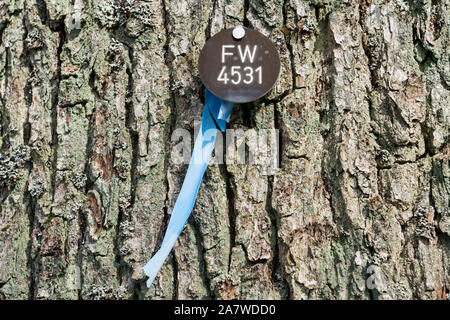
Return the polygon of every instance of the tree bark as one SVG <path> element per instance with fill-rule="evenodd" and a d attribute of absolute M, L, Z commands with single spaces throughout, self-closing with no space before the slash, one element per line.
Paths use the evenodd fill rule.
<path fill-rule="evenodd" d="M 0 0 L 0 103 L 1 121 L 0 182 L 1 194 L 0 229 L 0 298 L 11 299 L 450 299 L 449 123 L 450 87 L 450 2 L 443 0 L 348 1 L 328 0 L 147 0 Z M 281 77 L 269 95 L 253 103 L 236 105 L 229 127 L 247 129 L 280 129 L 280 170 L 269 176 L 253 164 L 211 164 L 206 171 L 193 213 L 175 247 L 153 285 L 147 290 L 142 266 L 160 246 L 168 220 L 186 171 L 186 165 L 178 165 L 171 161 L 177 141 L 171 141 L 173 131 L 180 128 L 194 132 L 194 121 L 200 121 L 204 96 L 197 69 L 199 52 L 207 39 L 221 30 L 239 25 L 257 29 L 277 44 L 282 62 Z"/>

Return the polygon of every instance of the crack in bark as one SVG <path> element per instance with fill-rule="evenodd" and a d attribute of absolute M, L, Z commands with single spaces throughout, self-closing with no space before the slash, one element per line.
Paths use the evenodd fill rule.
<path fill-rule="evenodd" d="M 199 267 L 203 284 L 206 289 L 207 293 L 207 299 L 215 299 L 214 293 L 211 289 L 211 284 L 208 275 L 207 265 L 205 257 L 205 253 L 206 251 L 204 245 L 204 239 L 200 228 L 196 219 L 194 215 L 191 215 L 189 219 L 192 227 L 194 231 L 194 235 L 196 240 L 197 250 L 199 259 Z"/>
<path fill-rule="evenodd" d="M 283 19 L 283 27 L 286 27 L 286 29 L 289 30 L 289 34 L 282 33 L 284 34 L 286 46 L 288 50 L 291 64 L 290 66 L 292 75 L 291 84 L 290 90 L 288 90 L 288 94 L 292 93 L 295 90 L 296 86 L 296 74 L 295 61 L 294 57 L 293 48 L 291 44 L 291 31 L 285 26 L 287 25 L 287 21 L 288 9 L 289 0 L 284 0 L 283 5 L 282 11 Z M 283 97 L 280 97 L 281 102 Z"/>
<path fill-rule="evenodd" d="M 32 195 L 29 189 L 29 178 L 34 166 L 32 154 L 36 151 L 31 151 L 29 164 L 28 179 L 26 185 L 26 189 L 24 199 L 29 205 L 29 227 L 30 231 L 29 236 L 30 238 L 27 250 L 27 258 L 30 269 L 30 276 L 29 299 L 35 299 L 37 292 L 37 286 L 39 282 L 41 264 L 40 255 L 33 257 L 33 237 L 36 231 L 37 236 L 41 233 L 42 225 L 37 221 L 35 212 L 36 200 Z M 53 151 L 53 155 L 51 180 L 52 202 L 54 202 L 55 194 L 55 182 L 57 169 L 56 165 L 58 145 L 57 136 L 57 114 L 58 100 L 59 84 L 61 80 L 61 53 L 66 37 L 63 22 L 59 22 L 54 28 L 48 27 L 53 31 L 58 32 L 59 36 L 59 41 L 57 49 L 57 74 L 51 80 L 55 84 L 51 103 L 52 107 L 51 112 L 51 127 Z M 29 33 L 28 27 L 29 21 L 28 13 L 25 9 L 23 20 L 25 33 L 23 38 L 24 56 L 24 65 L 28 67 L 31 76 L 24 89 L 24 95 L 27 106 L 27 111 L 26 120 L 23 126 L 23 136 L 24 144 L 28 146 L 31 133 L 31 124 L 29 120 L 30 114 L 30 108 L 33 102 L 33 95 L 32 91 L 34 78 L 35 78 L 33 61 L 31 60 L 32 54 L 28 48 L 26 41 Z M 39 246 L 36 250 L 40 252 L 41 243 L 40 238 L 37 242 Z M 50 209 L 50 216 L 52 216 L 52 206 Z"/>
<path fill-rule="evenodd" d="M 235 219 L 235 195 L 232 187 L 231 176 L 225 164 L 221 169 L 222 176 L 225 182 L 226 186 L 226 190 L 227 200 L 229 226 L 230 236 L 229 249 L 228 270 L 228 274 L 230 271 L 232 259 L 232 255 L 233 249 L 235 245 L 236 230 Z"/>
<path fill-rule="evenodd" d="M 2 142 L 1 149 L 3 150 L 9 146 L 9 138 L 8 141 L 5 139 L 6 131 L 7 126 L 8 128 L 8 123 L 5 123 L 5 111 L 7 110 L 4 96 L 0 95 L 2 110 L 0 114 L 1 118 L 1 130 Z M 8 83 L 9 77 L 8 69 L 10 57 L 10 48 L 5 46 L 5 63 L 3 69 L 0 71 L 4 71 L 4 93 L 6 94 L 8 88 L 9 82 Z M 6 23 L 0 26 L 0 44 L 3 45 L 3 36 L 4 32 L 8 27 L 10 23 L 10 19 L 8 19 Z"/>
<path fill-rule="evenodd" d="M 170 38 L 171 38 L 169 30 L 169 14 L 166 2 L 166 0 L 161 0 L 162 10 L 164 21 L 164 28 L 166 37 L 164 47 L 165 51 L 164 56 L 165 65 L 168 67 L 169 73 L 169 87 L 171 88 L 170 93 L 170 116 L 167 131 L 172 133 L 176 123 L 176 102 L 175 93 L 172 89 L 174 86 L 172 62 L 173 58 L 170 54 Z M 166 194 L 164 212 L 165 220 L 163 224 L 165 226 L 164 230 L 165 230 L 168 224 L 169 218 L 168 212 L 169 208 L 169 183 L 168 179 L 170 155 L 170 139 L 166 139 L 166 155 L 164 163 L 164 171 L 166 172 L 165 176 Z M 174 274 L 173 285 L 174 290 L 173 294 L 176 300 L 178 295 L 178 269 L 175 250 L 172 250 L 172 261 Z M 162 240 L 163 233 L 161 233 L 161 242 Z M 161 232 L 164 232 L 162 229 Z"/>
<path fill-rule="evenodd" d="M 244 9 L 243 26 L 249 28 L 251 27 L 251 24 L 249 20 L 248 19 L 248 13 L 250 9 L 250 0 L 242 0 L 244 1 L 243 5 Z"/>
<path fill-rule="evenodd" d="M 94 188 L 95 180 L 92 180 L 92 177 L 90 173 L 90 162 L 92 157 L 94 146 L 94 136 L 95 122 L 96 114 L 95 116 L 95 109 L 92 114 L 89 115 L 88 120 L 87 139 L 85 147 L 85 154 L 84 175 L 86 178 L 86 182 L 84 188 L 84 195 L 87 195 L 89 191 Z M 82 270 L 83 270 L 83 252 L 85 243 L 87 236 L 87 230 L 88 222 L 83 208 L 78 210 L 78 221 L 79 231 L 78 248 L 76 262 L 80 271 L 80 287 L 78 290 L 78 300 L 83 300 L 83 290 L 84 278 Z M 96 95 L 94 87 L 95 75 L 93 69 L 89 76 L 88 84 L 91 91 Z M 55 166 L 55 175 L 56 173 L 56 164 Z M 56 155 L 54 159 L 58 159 Z"/>
<path fill-rule="evenodd" d="M 117 220 L 116 233 L 114 241 L 114 246 L 115 262 L 117 265 L 117 277 L 120 284 L 123 285 L 123 280 L 132 273 L 131 267 L 125 262 L 120 252 L 122 234 L 121 233 L 121 225 L 126 219 L 129 221 L 131 217 L 123 210 L 130 210 L 135 206 L 136 196 L 136 192 L 138 177 L 139 155 L 139 136 L 134 127 L 135 118 L 133 102 L 133 87 L 134 85 L 133 72 L 135 65 L 133 43 L 129 44 L 121 42 L 126 49 L 128 55 L 129 65 L 126 69 L 127 79 L 126 95 L 125 100 L 125 124 L 131 143 L 132 152 L 131 156 L 130 179 L 129 204 L 126 208 L 119 206 L 119 211 Z M 140 299 L 141 295 L 139 288 L 140 283 L 132 280 L 130 291 L 133 292 L 133 299 Z"/>
<path fill-rule="evenodd" d="M 267 195 L 266 200 L 266 210 L 268 213 L 271 223 L 271 227 L 272 231 L 271 238 L 273 254 L 271 261 L 272 269 L 271 277 L 272 281 L 278 284 L 282 287 L 279 291 L 282 299 L 286 299 L 290 294 L 291 296 L 289 286 L 286 280 L 283 276 L 285 273 L 282 266 L 281 262 L 280 247 L 278 235 L 278 231 L 280 227 L 280 218 L 278 213 L 273 206 L 272 198 L 273 194 L 273 176 L 269 176 L 267 181 L 268 185 Z M 283 291 L 285 294 L 283 297 Z M 281 272 L 278 274 L 276 273 Z"/>
<path fill-rule="evenodd" d="M 41 87 L 44 89 L 44 85 L 35 86 L 31 80 L 35 76 L 41 76 L 41 64 L 36 60 L 41 53 L 49 53 L 51 59 L 54 59 L 54 50 L 56 45 L 51 50 L 30 49 L 31 52 L 27 51 L 25 42 L 27 38 L 27 33 L 23 39 L 25 49 L 23 55 L 18 63 L 15 48 L 3 47 L 3 42 L 9 41 L 18 37 L 13 32 L 20 32 L 19 38 L 23 36 L 23 31 L 20 26 L 15 30 L 17 23 L 20 25 L 20 20 L 26 12 L 20 8 L 13 11 L 19 12 L 20 16 L 15 16 L 12 20 L 9 17 L 0 24 L 0 41 L 2 41 L 3 67 L 0 72 L 3 78 L 2 93 L 1 99 L 1 112 L 2 149 L 9 149 L 11 144 L 21 143 L 22 137 L 24 144 L 34 143 L 32 134 L 35 134 L 34 117 L 37 112 L 29 107 L 32 105 L 33 99 L 41 99 L 42 102 L 45 97 L 38 90 Z M 349 280 L 343 278 L 340 268 L 331 266 L 329 271 L 331 277 L 337 278 L 340 281 L 336 286 L 325 284 L 321 288 L 312 290 L 295 284 L 294 274 L 286 274 L 290 266 L 283 252 L 287 249 L 283 240 L 284 235 L 277 236 L 283 222 L 279 216 L 288 217 L 289 215 L 283 215 L 283 212 L 277 212 L 275 208 L 284 199 L 276 197 L 276 203 L 272 203 L 274 201 L 275 193 L 273 193 L 275 177 L 267 177 L 268 194 L 266 195 L 266 210 L 270 218 L 271 228 L 270 243 L 272 248 L 273 256 L 271 259 L 263 259 L 249 263 L 248 265 L 263 264 L 266 266 L 268 265 L 270 274 L 269 284 L 275 284 L 274 288 L 270 290 L 278 290 L 277 295 L 280 294 L 283 298 L 297 297 L 297 292 L 293 289 L 299 288 L 305 295 L 313 298 L 317 293 L 337 296 L 345 291 L 349 297 L 353 296 L 351 275 L 358 271 L 353 269 L 351 257 L 346 257 L 352 254 L 352 248 L 349 248 L 350 245 L 356 247 L 364 253 L 364 258 L 373 257 L 380 252 L 375 250 L 372 243 L 368 239 L 366 230 L 362 237 L 364 242 L 361 241 L 360 232 L 354 238 L 346 238 L 348 236 L 340 234 L 330 241 L 344 245 L 344 256 L 341 253 L 332 250 L 330 254 L 332 258 L 329 258 L 337 264 L 342 262 L 340 258 L 345 260 L 344 264 L 350 264 Z M 306 85 L 301 88 L 306 91 L 312 90 L 312 92 L 307 92 L 320 97 L 321 106 L 316 102 L 316 107 L 321 107 L 318 109 L 324 150 L 323 153 L 319 151 L 319 159 L 317 160 L 320 167 L 318 169 L 325 185 L 325 189 L 329 195 L 323 204 L 327 207 L 330 206 L 332 223 L 344 232 L 353 232 L 348 227 L 350 220 L 347 218 L 350 208 L 346 207 L 348 195 L 344 189 L 339 144 L 346 142 L 339 140 L 338 136 L 342 134 L 341 127 L 344 118 L 334 103 L 335 97 L 332 91 L 336 87 L 340 89 L 340 85 L 335 83 L 330 87 L 326 79 L 315 78 L 316 74 L 305 80 Z M 128 78 L 125 108 L 126 130 L 129 135 L 127 142 L 130 140 L 131 146 L 126 150 L 131 153 L 131 156 L 127 155 L 127 166 L 131 161 L 132 167 L 127 171 L 126 187 L 129 192 L 126 196 L 131 204 L 130 207 L 120 207 L 117 217 L 116 238 L 113 243 L 115 256 L 111 256 L 116 259 L 117 273 L 114 273 L 113 278 L 116 274 L 120 289 L 129 281 L 132 282 L 130 297 L 135 299 L 145 299 L 144 280 L 131 281 L 131 271 L 134 270 L 124 261 L 124 257 L 120 255 L 121 248 L 121 236 L 124 236 L 122 233 L 126 230 L 121 228 L 122 223 L 130 219 L 129 208 L 135 209 L 139 200 L 141 199 L 140 188 L 138 188 L 140 176 L 139 162 L 141 159 L 139 154 L 139 134 L 147 134 L 147 147 L 150 143 L 148 132 L 137 132 L 134 111 L 133 98 L 136 99 L 133 91 L 133 78 L 139 77 L 139 70 L 132 69 L 140 61 L 133 61 L 134 38 L 127 35 L 128 27 L 125 23 L 104 30 L 105 27 L 100 24 L 96 28 L 103 29 L 101 32 L 110 32 L 111 29 L 118 38 L 122 37 L 126 43 L 131 43 L 131 48 L 128 46 L 128 54 L 130 58 L 131 67 L 126 70 Z M 48 32 L 47 27 L 54 32 L 59 32 L 59 43 L 57 43 L 57 61 L 58 71 L 56 75 L 49 75 L 48 92 L 52 101 L 48 104 L 51 105 L 50 115 L 47 117 L 51 133 L 45 135 L 47 138 L 41 139 L 43 143 L 50 144 L 50 153 L 44 157 L 48 158 L 48 170 L 44 168 L 49 182 L 48 192 L 50 213 L 66 222 L 72 221 L 64 216 L 64 213 L 53 213 L 53 211 L 58 211 L 61 205 L 65 204 L 59 200 L 57 188 L 62 189 L 59 178 L 61 173 L 70 172 L 70 170 L 58 170 L 58 166 L 61 166 L 64 160 L 63 149 L 65 146 L 57 141 L 65 138 L 58 134 L 58 125 L 60 128 L 65 123 L 61 118 L 61 108 L 64 107 L 59 100 L 62 99 L 62 92 L 58 98 L 60 81 L 73 76 L 61 76 L 61 54 L 63 50 L 68 50 L 72 48 L 72 44 L 77 44 L 74 38 L 71 37 L 70 45 L 65 46 L 64 21 L 59 18 L 59 21 L 51 21 L 46 4 L 50 9 L 50 2 L 42 0 L 37 0 L 39 14 L 42 24 Z M 171 196 L 169 182 L 171 165 L 169 161 L 170 159 L 171 140 L 168 138 L 179 120 L 180 115 L 177 114 L 177 105 L 181 99 L 186 99 L 178 95 L 174 89 L 174 81 L 184 80 L 182 75 L 179 77 L 174 74 L 178 70 L 172 70 L 176 64 L 169 44 L 179 39 L 179 34 L 172 34 L 169 27 L 177 27 L 179 17 L 173 12 L 174 9 L 167 0 L 162 0 L 164 29 L 160 26 L 146 25 L 145 29 L 151 37 L 156 34 L 163 38 L 165 31 L 166 39 L 157 45 L 156 50 L 161 50 L 161 47 L 164 45 L 164 60 L 170 74 L 170 97 L 160 103 L 170 106 L 169 114 L 167 122 L 157 122 L 163 129 L 157 133 L 164 137 L 165 141 L 164 143 L 165 153 L 164 156 L 164 181 L 158 191 L 165 200 L 164 207 L 157 210 L 165 210 L 159 241 L 161 240 L 169 217 L 169 200 Z M 28 265 L 27 274 L 25 275 L 30 277 L 30 282 L 25 284 L 25 292 L 28 292 L 29 298 L 34 298 L 36 295 L 41 296 L 42 287 L 45 286 L 43 279 L 47 275 L 46 270 L 38 270 L 47 266 L 43 259 L 40 262 L 39 252 L 43 252 L 42 240 L 37 231 L 45 230 L 47 226 L 38 222 L 41 216 L 38 206 L 47 205 L 46 199 L 43 203 L 28 190 L 34 183 L 34 177 L 30 177 L 30 175 L 38 174 L 41 168 L 40 158 L 36 151 L 31 150 L 31 159 L 27 160 L 23 170 L 23 175 L 28 174 L 28 180 L 25 183 L 25 190 L 23 185 L 15 190 L 14 189 L 2 192 L 8 192 L 7 198 L 1 200 L 8 200 L 9 196 L 19 195 L 24 198 L 20 207 L 21 212 L 25 206 L 27 217 L 24 218 L 29 222 L 25 223 L 30 228 L 24 231 L 29 233 L 29 241 L 27 244 L 26 253 L 24 256 Z M 366 127 L 368 133 L 370 129 L 374 136 L 377 143 L 384 138 L 383 135 L 374 131 L 378 125 L 383 125 L 384 119 L 378 118 L 378 112 L 380 112 L 377 100 L 370 98 L 371 94 L 378 94 L 374 90 L 380 90 L 381 95 L 389 92 L 389 88 L 383 88 L 384 77 L 377 76 L 378 72 L 376 69 L 383 64 L 378 60 L 378 50 L 379 49 L 378 41 L 383 45 L 383 39 L 374 39 L 378 42 L 374 45 L 370 42 L 372 40 L 372 34 L 367 34 L 369 25 L 363 16 L 370 11 L 364 12 L 364 4 L 358 3 L 359 8 L 351 7 L 360 13 L 358 22 L 361 28 L 361 36 L 363 54 L 358 45 L 356 52 L 361 56 L 352 58 L 358 58 L 358 65 L 363 67 L 357 71 L 364 79 L 360 78 L 355 81 L 367 83 L 365 92 L 359 93 L 365 109 L 365 102 L 362 99 L 368 100 L 369 115 L 364 115 L 363 121 L 370 121 L 370 128 Z M 291 128 L 285 128 L 285 110 L 282 110 L 279 103 L 296 90 L 296 72 L 295 67 L 299 61 L 303 62 L 303 56 L 300 61 L 296 46 L 303 46 L 302 34 L 299 32 L 297 37 L 296 21 L 305 17 L 298 17 L 295 12 L 297 6 L 287 0 L 282 1 L 276 4 L 279 11 L 282 6 L 283 25 L 289 24 L 291 29 L 288 33 L 284 33 L 284 39 L 281 40 L 286 42 L 288 52 L 285 53 L 286 60 L 290 58 L 290 68 L 292 68 L 292 79 L 285 79 L 285 85 L 288 86 L 290 81 L 292 86 L 276 99 L 261 99 L 258 103 L 243 105 L 239 117 L 243 118 L 243 125 L 255 126 L 255 108 L 257 108 L 257 104 L 270 103 L 274 104 L 274 126 L 288 134 Z M 418 61 L 418 67 L 422 73 L 423 82 L 429 81 L 426 88 L 427 101 L 426 100 L 427 118 L 423 123 L 420 123 L 422 131 L 421 134 L 425 138 L 425 153 L 416 156 L 414 160 L 395 160 L 394 163 L 401 164 L 416 163 L 418 160 L 427 163 L 436 159 L 434 166 L 439 166 L 440 155 L 437 158 L 430 159 L 433 156 L 446 151 L 447 148 L 445 142 L 443 146 L 433 147 L 433 133 L 437 133 L 438 128 L 442 124 L 438 118 L 431 118 L 433 116 L 431 112 L 438 111 L 429 109 L 432 108 L 430 97 L 430 87 L 435 84 L 449 90 L 443 78 L 443 73 L 439 73 L 441 84 L 439 84 L 439 78 L 433 80 L 424 73 L 433 71 L 439 61 L 434 60 L 428 49 Z M 241 274 L 239 270 L 231 270 L 232 259 L 242 259 L 244 264 L 246 261 L 244 256 L 233 256 L 233 248 L 237 248 L 240 250 L 240 245 L 248 260 L 248 255 L 245 246 L 240 243 L 236 244 L 236 232 L 237 232 L 235 201 L 237 201 L 237 190 L 241 190 L 241 180 L 237 181 L 234 179 L 235 174 L 231 166 L 221 165 L 219 167 L 220 174 L 219 181 L 214 181 L 213 183 L 225 183 L 226 197 L 228 198 L 227 209 L 230 230 L 226 230 L 223 237 L 228 241 L 228 234 L 230 235 L 229 244 L 230 245 L 228 258 L 228 276 L 235 276 L 238 277 L 247 272 L 246 270 Z M 311 53 L 313 73 L 335 76 L 339 62 L 337 58 L 328 66 L 328 61 L 320 61 L 321 57 L 330 57 L 331 52 L 336 47 L 331 43 L 327 39 L 321 40 L 320 38 L 331 38 L 331 42 L 333 35 L 329 29 L 329 21 L 325 21 L 324 14 L 321 18 L 322 7 L 326 12 L 328 3 L 324 5 L 307 5 L 305 10 L 314 10 L 308 13 L 308 19 L 314 22 L 314 13 L 317 21 L 320 19 L 319 28 L 314 31 L 318 41 L 311 41 L 314 46 L 319 46 L 320 48 Z M 66 237 L 65 253 L 64 255 L 67 259 L 72 252 L 72 246 L 76 246 L 76 241 L 78 241 L 78 253 L 75 248 L 74 263 L 86 272 L 86 279 L 82 279 L 82 289 L 78 290 L 78 299 L 88 298 L 91 294 L 88 287 L 83 288 L 83 281 L 88 282 L 92 266 L 90 265 L 91 259 L 86 259 L 86 251 L 83 251 L 84 241 L 87 236 L 87 218 L 82 208 L 78 212 L 78 227 L 77 220 L 74 220 L 75 230 L 72 225 L 58 230 L 72 232 L 81 238 L 74 239 L 75 243 L 69 242 Z M 208 274 L 206 258 L 210 258 L 209 255 L 205 255 L 205 240 L 206 234 L 202 233 L 204 227 L 197 224 L 201 221 L 195 219 L 195 216 L 191 217 L 191 223 L 195 234 L 199 263 L 201 269 L 201 281 L 197 279 L 195 285 L 201 284 L 202 281 L 208 292 L 209 297 L 213 297 L 215 292 L 210 292 L 215 289 L 211 287 L 211 282 L 215 282 L 217 274 Z M 96 114 L 87 116 L 88 118 L 87 140 L 85 150 L 78 151 L 78 155 L 82 154 L 81 162 L 84 162 L 84 173 L 89 180 L 81 187 L 83 190 L 78 190 L 82 197 L 83 190 L 87 193 L 94 186 L 96 178 L 90 176 L 91 157 L 97 137 L 94 137 Z M 421 193 L 425 199 L 428 196 L 428 203 L 435 211 L 434 221 L 437 223 L 442 219 L 442 210 L 440 214 L 437 212 L 441 200 L 432 196 L 442 192 L 440 182 L 432 179 L 437 179 L 433 176 L 433 168 L 430 176 L 428 176 L 429 170 L 421 175 L 421 186 L 426 186 L 429 184 L 429 189 Z M 169 276 L 170 280 L 165 279 L 161 284 L 163 290 L 170 290 L 173 285 L 173 298 L 178 298 L 185 289 L 183 288 L 183 274 L 180 272 L 185 269 L 178 265 L 183 260 L 180 258 L 178 259 L 174 251 L 168 261 L 173 266 L 173 279 Z M 260 9 L 257 3 L 249 0 L 243 0 L 235 5 L 234 3 L 227 4 L 241 6 L 239 10 L 242 10 L 242 4 L 244 8 L 244 17 L 242 18 L 242 11 L 240 11 L 238 18 L 245 26 L 251 26 L 255 18 L 264 20 L 264 16 L 260 16 Z M 445 252 L 443 250 L 448 247 L 449 237 L 436 226 L 437 244 L 434 247 L 429 243 L 424 245 L 428 248 L 426 250 L 436 249 L 438 253 L 437 260 L 443 267 L 439 267 L 437 269 L 442 280 L 442 272 L 446 270 Z M 22 81 L 24 76 L 30 78 L 25 86 L 18 87 L 19 95 L 22 100 L 22 93 L 25 97 L 25 104 L 18 107 L 23 108 L 20 111 L 22 117 L 26 116 L 26 118 L 21 118 L 17 124 L 17 120 L 14 118 L 15 112 L 9 110 L 16 105 L 13 104 L 18 100 L 13 97 L 10 101 L 10 95 L 14 95 L 18 81 Z M 305 159 L 312 162 L 311 155 L 296 157 L 289 157 L 285 155 L 283 149 L 289 147 L 288 144 L 292 143 L 288 140 L 286 135 L 280 135 L 280 166 L 282 170 L 287 165 L 282 163 L 288 159 Z M 209 17 L 205 22 L 204 25 L 208 24 L 205 30 L 205 35 L 208 37 L 210 36 L 215 16 L 220 19 L 219 15 L 214 15 L 216 12 L 223 5 L 216 0 L 208 4 L 213 11 L 208 13 L 205 11 L 205 15 Z M 423 278 L 428 275 L 425 260 L 407 257 L 407 250 L 400 252 L 400 261 L 407 263 L 420 263 L 420 269 L 417 271 L 419 278 Z M 419 286 L 413 275 L 408 275 L 403 281 L 412 288 L 408 288 L 409 294 L 412 294 L 414 298 L 424 298 L 423 286 Z M 374 188 L 381 183 L 380 170 L 395 168 L 390 165 L 385 167 L 377 165 L 377 171 L 373 171 L 370 174 L 374 176 L 376 174 L 376 183 L 375 180 L 371 184 Z M 359 212 L 364 216 L 363 225 L 371 231 L 371 220 L 375 221 L 377 219 L 364 211 Z M 317 91 L 314 93 L 314 81 L 323 82 L 324 89 L 329 91 L 323 95 Z M 98 99 L 98 92 L 95 91 L 93 81 L 100 87 L 100 73 L 97 79 L 92 78 L 93 72 L 89 80 L 93 92 Z M 351 23 L 351 26 L 356 27 L 356 33 L 360 32 L 358 25 L 346 20 L 350 17 L 346 16 L 345 19 L 337 19 L 336 23 L 344 25 Z M 407 241 L 416 239 L 408 233 L 411 231 L 408 226 L 401 225 L 402 231 Z M 418 44 L 417 34 L 421 29 L 416 30 L 413 28 L 413 39 L 406 39 L 412 47 Z M 405 122 L 402 122 L 401 114 L 398 114 L 398 109 L 389 110 L 395 121 L 398 121 L 405 126 Z M 377 291 L 366 291 L 360 294 L 373 299 L 378 297 Z M 182 67 L 193 68 L 190 54 L 182 54 L 183 57 L 189 60 L 189 65 L 182 65 Z M 14 124 L 21 128 L 19 132 L 9 131 L 9 127 Z M 57 285 L 54 288 L 61 291 L 55 278 L 49 281 L 50 286 Z M 33 24 L 28 37 L 31 39 L 31 32 L 39 31 L 40 27 Z M 263 29 L 269 28 L 266 21 L 258 23 Z M 285 268 L 286 279 L 280 279 L 280 273 Z M 425 253 L 415 247 L 416 256 Z M 136 40 L 136 44 L 143 39 L 144 43 L 147 39 L 147 34 L 142 38 Z M 9 279 L 1 279 L 0 289 Z M 83 85 L 86 84 L 87 79 L 77 79 L 77 83 L 84 82 Z M 13 285 L 11 281 L 3 290 L 12 290 L 9 287 Z M 228 19 L 223 12 L 223 20 L 226 26 Z M 33 18 L 41 25 L 35 11 Z M 349 5 L 340 7 L 335 11 L 341 11 L 342 8 L 349 8 Z M 434 168 L 439 176 L 442 168 Z M 366 74 L 370 77 L 370 84 L 366 82 Z M 366 204 L 361 204 L 361 210 L 366 210 Z M 231 23 L 238 22 L 231 15 Z M 352 183 L 357 175 L 350 175 Z M 203 17 L 203 10 L 208 10 L 200 5 Z M 101 256 L 110 258 L 110 253 Z M 150 126 L 150 117 L 147 117 L 148 125 Z M 114 287 L 117 283 L 114 281 L 113 290 L 119 289 Z M 326 125 L 331 124 L 331 129 L 326 128 Z M 301 130 L 302 128 L 292 128 L 292 130 Z M 393 101 L 388 102 L 395 108 Z M 366 69 L 366 64 L 370 73 L 369 76 Z M 147 114 L 153 110 L 147 108 Z M 0 298 L 6 296 L 0 292 Z M 101 58 L 96 63 L 102 63 Z M 21 74 L 17 77 L 16 74 L 18 71 Z M 408 147 L 413 147 L 414 144 L 409 144 Z M 281 283 L 282 287 L 278 287 L 277 284 Z M 310 52 L 305 50 L 306 54 L 309 55 Z M 389 146 L 391 144 L 388 142 L 384 144 Z M 164 83 L 167 75 L 164 74 Z M 448 288 L 443 291 L 448 293 Z M 28 77 L 28 69 L 31 76 Z M 86 104 L 87 101 L 82 102 L 81 104 Z M 356 184 L 361 192 L 359 184 Z M 213 255 L 217 252 L 209 252 Z M 292 103 L 297 105 L 298 101 Z M 246 281 L 243 276 L 241 280 Z M 166 8 L 166 1 L 169 7 Z M 140 22 L 137 22 L 138 29 Z M 87 106 L 84 105 L 87 113 Z M 327 108 L 327 103 L 331 107 Z M 244 183 L 249 182 L 244 179 Z M 59 279 L 64 279 L 65 275 Z M 441 281 L 445 284 L 445 279 Z M 412 245 L 417 246 L 416 242 Z M 39 284 L 40 276 L 42 279 Z M 303 52 L 303 49 L 300 49 L 300 52 Z M 90 6 L 87 11 L 91 10 Z M 28 107 L 27 111 L 24 107 Z M 352 136 L 351 138 L 359 138 Z M 242 297 L 246 296 L 242 293 Z M 196 36 L 191 37 L 191 40 Z M 382 51 L 381 54 L 386 54 Z M 294 59 L 297 59 L 295 64 Z M 37 102 L 36 107 L 40 102 Z M 316 274 L 311 276 L 316 277 Z M 238 284 L 233 284 L 238 287 Z M 31 19 L 31 12 L 29 14 Z M 336 78 L 333 81 L 336 82 Z"/>
<path fill-rule="evenodd" d="M 130 208 L 134 207 L 136 196 L 136 191 L 138 175 L 137 170 L 139 163 L 139 136 L 138 132 L 134 128 L 135 117 L 133 103 L 133 88 L 134 84 L 133 73 L 134 66 L 133 47 L 126 45 L 128 56 L 130 61 L 130 65 L 131 71 L 128 67 L 126 70 L 128 77 L 127 90 L 125 102 L 126 115 L 125 116 L 126 127 L 131 141 L 132 147 L 132 157 L 131 164 L 130 181 L 131 179 L 130 188 Z"/>
<path fill-rule="evenodd" d="M 30 175 L 33 169 L 33 162 L 31 154 L 30 159 L 27 164 L 28 168 L 28 177 L 25 188 L 24 200 L 26 211 L 28 211 L 29 227 L 29 241 L 27 245 L 27 264 L 30 270 L 29 300 L 34 300 L 36 293 L 36 288 L 39 278 L 37 272 L 40 263 L 36 267 L 35 257 L 33 257 L 33 244 L 34 228 L 36 227 L 35 202 L 29 190 L 30 179 Z M 31 58 L 31 52 L 27 49 L 26 40 L 28 36 L 28 29 L 27 25 L 28 16 L 24 14 L 24 29 L 25 31 L 23 39 L 24 53 L 24 65 L 28 67 L 30 76 L 24 89 L 24 95 L 27 106 L 27 113 L 25 122 L 23 126 L 23 137 L 25 146 L 29 144 L 29 140 L 31 128 L 29 120 L 30 112 L 29 110 L 32 104 L 32 83 L 34 70 Z"/>
<path fill-rule="evenodd" d="M 51 131 L 52 139 L 51 143 L 53 147 L 52 175 L 51 179 L 52 197 L 52 204 L 55 200 L 57 165 L 59 144 L 58 143 L 58 134 L 57 132 L 58 118 L 59 94 L 59 90 L 61 78 L 61 56 L 64 44 L 67 37 L 64 26 L 63 21 L 59 26 L 59 41 L 57 51 L 57 74 L 52 81 L 55 82 L 54 90 L 53 94 L 51 114 L 52 117 L 51 122 Z"/>
<path fill-rule="evenodd" d="M 172 258 L 172 262 L 174 275 L 173 284 L 173 295 L 172 299 L 174 300 L 178 300 L 179 293 L 178 284 L 178 264 L 175 253 L 175 250 L 172 250 L 171 254 L 170 254 Z"/>

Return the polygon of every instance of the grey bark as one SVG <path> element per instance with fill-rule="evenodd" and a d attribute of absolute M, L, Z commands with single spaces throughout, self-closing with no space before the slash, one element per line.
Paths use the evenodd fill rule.
<path fill-rule="evenodd" d="M 386 1 L 226 0 L 148 0 L 0 0 L 0 97 L 1 127 L 0 176 L 1 198 L 0 221 L 0 298 L 13 299 L 449 299 L 450 282 L 449 139 L 450 71 L 450 2 L 443 0 Z M 170 138 L 174 129 L 183 128 L 193 132 L 194 121 L 200 120 L 204 92 L 197 71 L 198 54 L 206 40 L 221 29 L 244 25 L 261 31 L 276 43 L 282 60 L 281 78 L 268 96 L 253 103 L 236 106 L 229 127 L 248 129 L 278 128 L 281 132 L 281 170 L 269 177 L 252 164 L 211 164 L 207 170 L 193 213 L 174 250 L 152 286 L 147 290 L 142 267 L 159 246 L 187 167 L 171 162 L 174 145 Z M 81 25 L 75 25 L 78 7 Z"/>

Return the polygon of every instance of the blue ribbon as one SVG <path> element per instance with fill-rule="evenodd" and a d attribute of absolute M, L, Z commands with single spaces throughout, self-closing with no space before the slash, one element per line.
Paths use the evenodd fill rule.
<path fill-rule="evenodd" d="M 226 124 L 229 120 L 234 103 L 221 100 L 207 90 L 205 92 L 205 105 L 203 111 L 201 127 L 194 145 L 194 148 L 188 169 L 180 192 L 172 212 L 170 220 L 163 241 L 159 250 L 147 263 L 144 267 L 144 272 L 149 278 L 147 281 L 147 288 L 151 285 L 182 231 L 194 206 L 196 197 L 203 177 L 212 154 L 218 128 L 224 133 Z"/>

